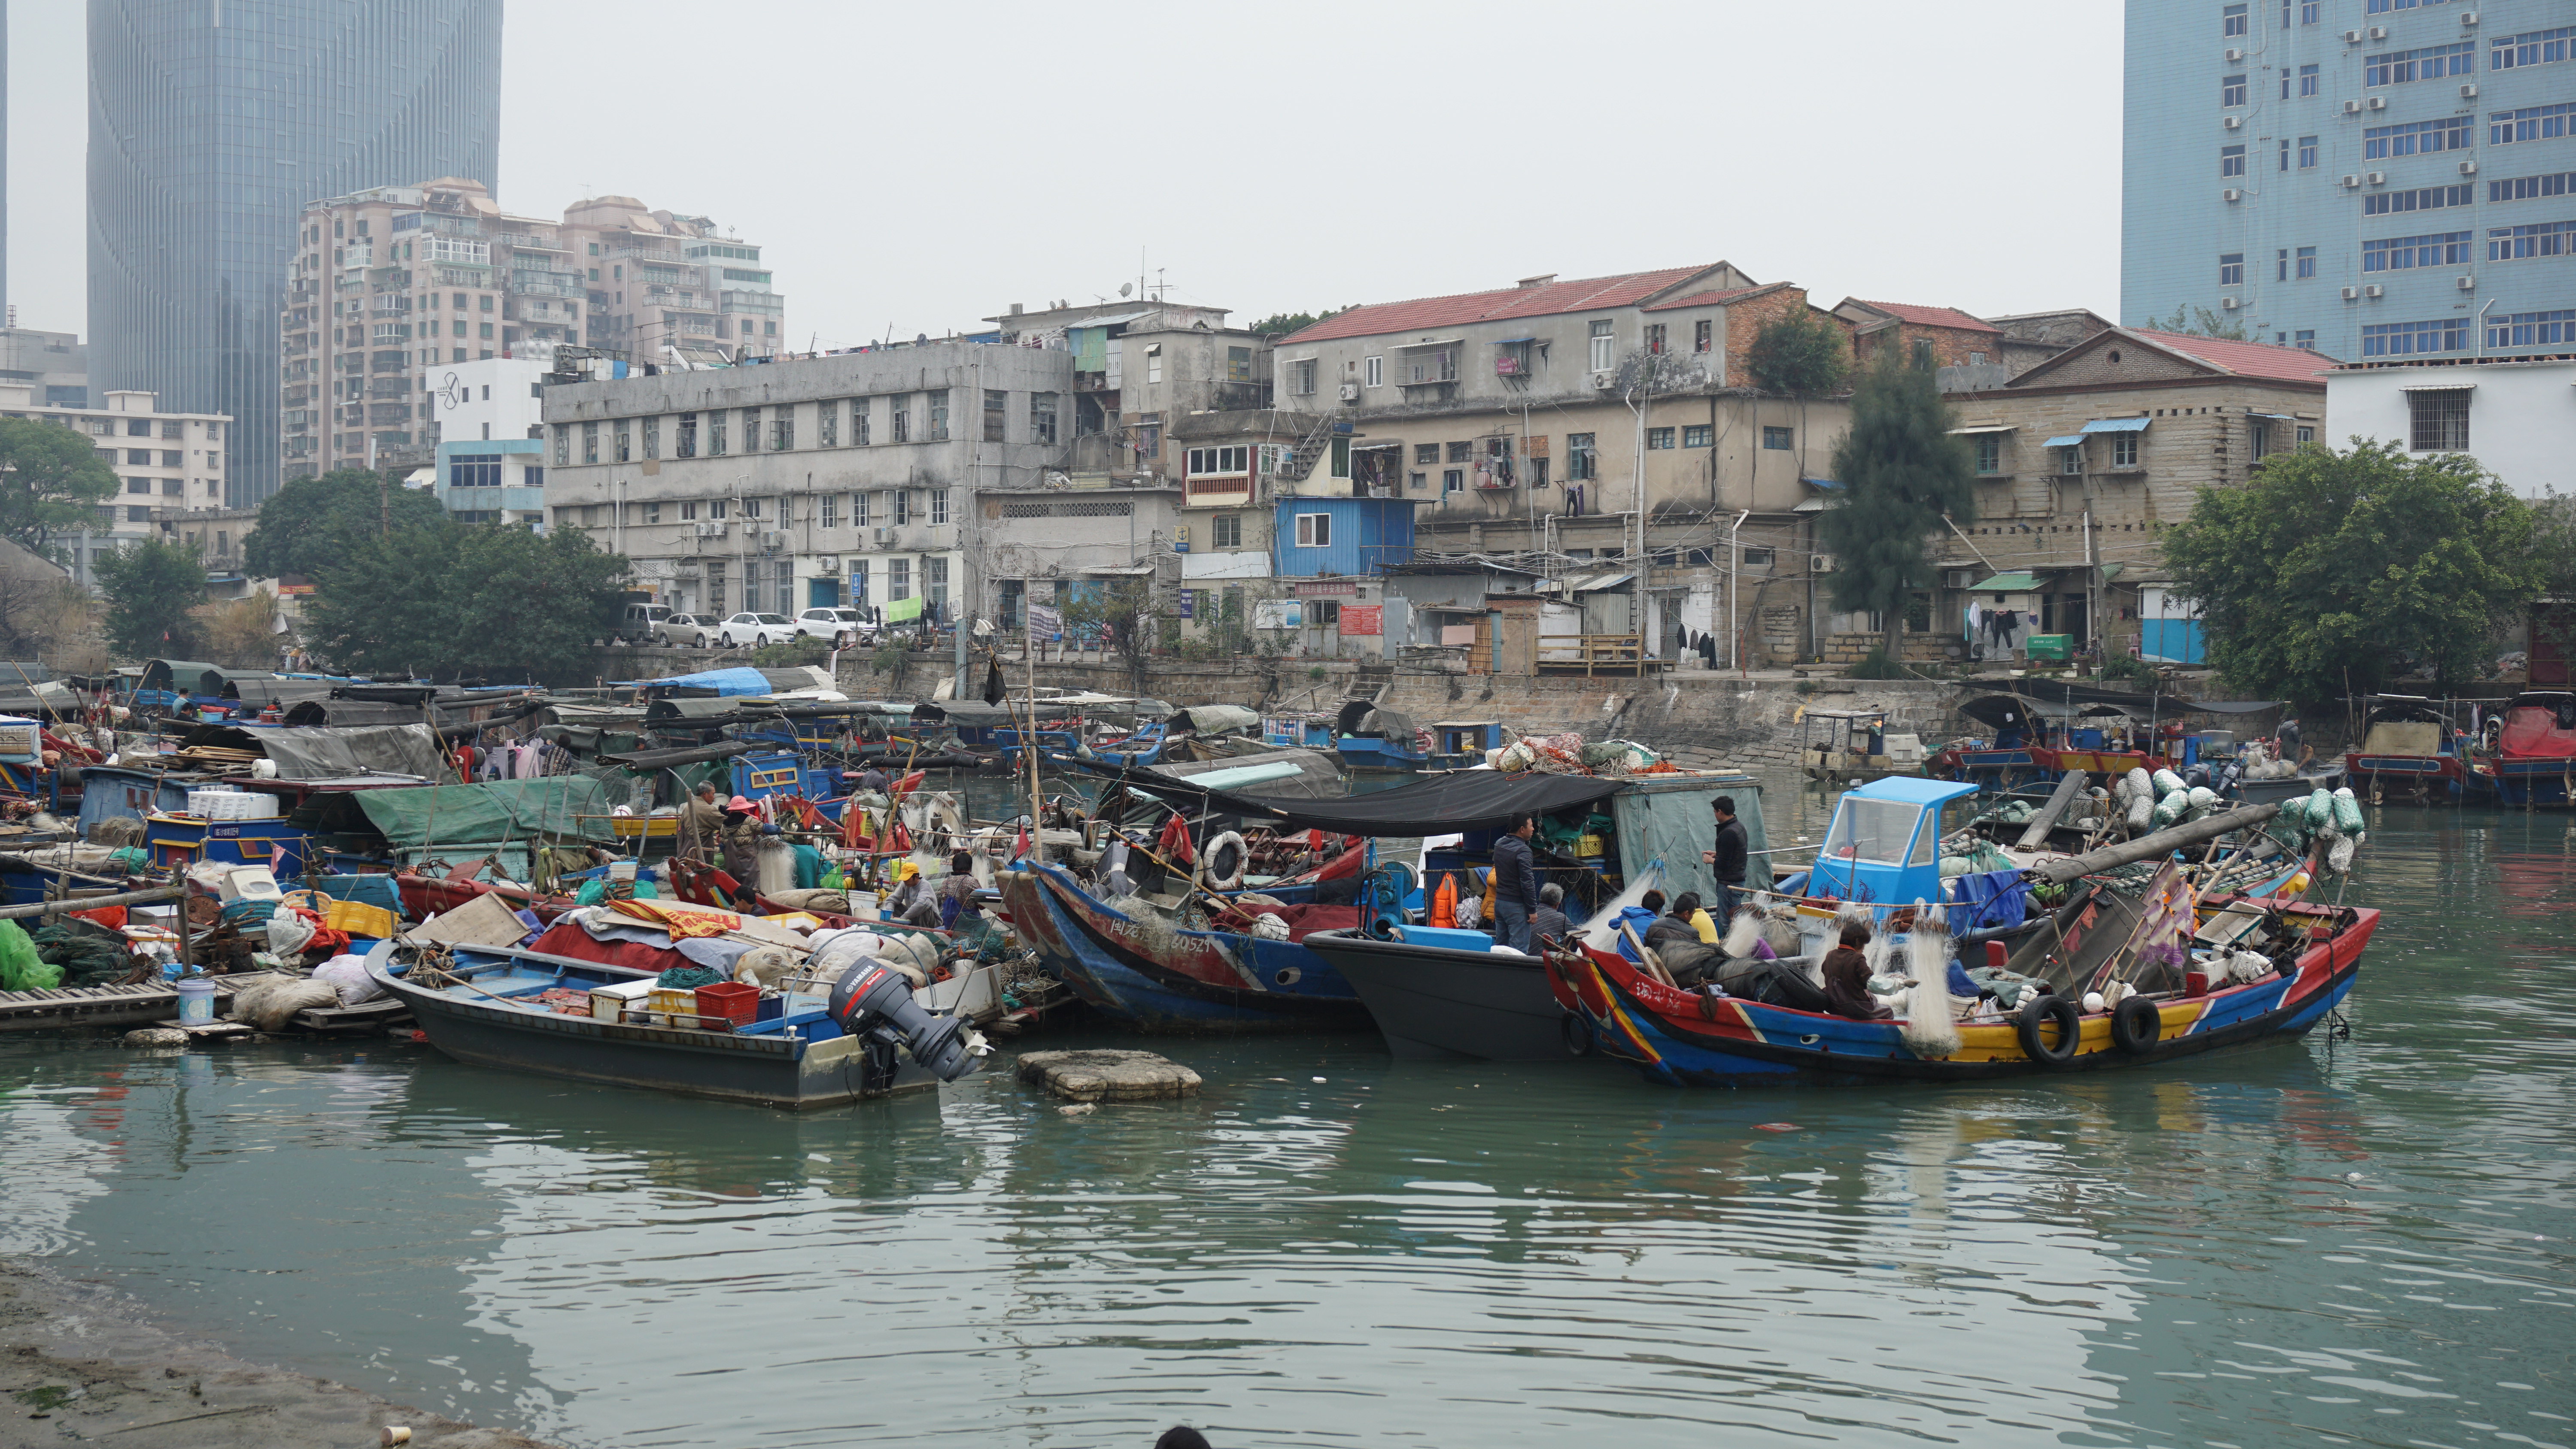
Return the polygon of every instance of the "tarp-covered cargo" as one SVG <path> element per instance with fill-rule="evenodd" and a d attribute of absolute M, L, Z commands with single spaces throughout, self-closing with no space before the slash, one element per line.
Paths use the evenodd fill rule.
<path fill-rule="evenodd" d="M 471 854 L 473 846 L 546 836 L 606 842 L 612 838 L 606 785 L 588 776 L 559 776 L 528 780 L 491 781 L 478 784 L 364 791 L 354 798 L 371 823 L 397 851 L 428 849 Z"/>
<path fill-rule="evenodd" d="M 246 737 L 276 763 L 279 778 L 293 780 L 336 779 L 375 774 L 404 775 L 432 782 L 451 778 L 441 750 L 427 725 L 408 724 L 358 728 L 286 728 L 231 732 Z"/>

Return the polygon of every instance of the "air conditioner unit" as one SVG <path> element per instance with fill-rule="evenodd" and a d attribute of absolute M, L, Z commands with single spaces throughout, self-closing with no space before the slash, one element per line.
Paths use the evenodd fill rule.
<path fill-rule="evenodd" d="M 2222 200 L 2229 203 L 2235 203 L 2241 201 L 2242 191 L 2236 188 L 2227 188 L 2222 191 Z"/>
<path fill-rule="evenodd" d="M 2459 95 L 2465 99 L 2475 99 L 2479 94 L 2479 87 L 2475 84 L 2463 84 L 2459 89 Z"/>
<path fill-rule="evenodd" d="M 2247 53 L 2243 48 L 2228 48 L 2225 52 L 2226 61 L 2235 62 L 2243 60 Z"/>
<path fill-rule="evenodd" d="M 2385 109 L 2387 102 L 2385 97 L 2374 96 L 2369 98 L 2366 103 L 2368 109 L 2376 111 Z"/>
<path fill-rule="evenodd" d="M 2462 275 L 2457 280 L 2457 286 L 2460 291 L 2473 291 L 2475 287 L 2475 280 L 2473 275 Z"/>
<path fill-rule="evenodd" d="M 2381 298 L 2384 294 L 2384 287 L 2377 284 L 2365 285 L 2363 291 L 2365 296 L 2372 299 Z"/>
<path fill-rule="evenodd" d="M 2368 38 L 2374 41 L 2386 39 L 2389 32 L 2385 26 L 2373 26 L 2368 28 Z"/>
<path fill-rule="evenodd" d="M 2386 183 L 2386 173 L 2374 171 L 2366 174 L 2367 183 L 2372 186 L 2380 186 Z"/>
<path fill-rule="evenodd" d="M 2236 297 L 2227 297 L 2222 299 L 2222 309 L 2231 311 L 2240 309 L 2243 304 L 2241 299 Z"/>
<path fill-rule="evenodd" d="M 1613 389 L 1617 386 L 1616 374 L 1611 372 L 1596 372 L 1591 375 L 1591 382 L 1594 389 L 1607 391 Z"/>
<path fill-rule="evenodd" d="M 2355 286 L 2346 286 L 2341 289 L 2342 300 L 2349 301 L 2357 300 L 2360 294 L 2360 289 Z"/>
<path fill-rule="evenodd" d="M 776 531 L 767 531 L 760 534 L 759 545 L 764 553 L 775 553 L 781 547 L 782 535 Z"/>
<path fill-rule="evenodd" d="M 872 541 L 875 546 L 881 548 L 890 546 L 893 541 L 894 532 L 891 528 L 880 527 L 872 529 Z"/>
<path fill-rule="evenodd" d="M 2344 114 L 2358 114 L 2362 109 L 2362 103 L 2357 100 L 2346 100 L 2342 107 Z"/>
<path fill-rule="evenodd" d="M 2348 174 L 2340 177 L 2340 185 L 2346 188 L 2358 188 L 2361 184 L 2360 175 Z"/>
<path fill-rule="evenodd" d="M 823 575 L 837 575 L 840 571 L 840 559 L 836 556 L 820 556 L 816 562 L 816 572 Z"/>
<path fill-rule="evenodd" d="M 726 524 L 719 522 L 701 522 L 696 525 L 695 534 L 698 538 L 723 538 L 726 532 Z"/>
<path fill-rule="evenodd" d="M 1962 589 L 1970 588 L 1977 580 L 1977 571 L 1972 569 L 1954 569 L 1946 571 L 1945 582 L 1947 587 Z"/>
<path fill-rule="evenodd" d="M 2479 22 L 2479 14 L 2474 11 L 2461 13 L 2459 20 L 2464 27 L 2475 27 Z"/>
<path fill-rule="evenodd" d="M 1813 554 L 1812 571 L 1818 574 L 1828 574 L 1835 571 L 1836 556 L 1828 553 Z"/>
<path fill-rule="evenodd" d="M 1347 382 L 1340 384 L 1338 394 L 1340 400 L 1346 403 L 1358 401 L 1360 396 L 1360 384 Z"/>
<path fill-rule="evenodd" d="M 2229 116 L 2224 118 L 2224 129 L 2231 130 L 2241 129 L 2244 118 L 2236 116 Z"/>
<path fill-rule="evenodd" d="M 2463 175 L 2476 175 L 2478 170 L 2478 163 L 2473 160 L 2466 160 L 2459 163 L 2459 173 Z"/>
<path fill-rule="evenodd" d="M 2355 29 L 2345 31 L 2342 38 L 2348 43 L 2358 43 L 2365 37 L 2361 30 Z"/>

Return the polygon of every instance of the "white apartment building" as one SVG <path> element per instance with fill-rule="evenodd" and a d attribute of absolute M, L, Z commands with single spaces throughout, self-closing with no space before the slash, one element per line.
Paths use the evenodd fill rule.
<path fill-rule="evenodd" d="M 723 614 L 746 608 L 792 615 L 808 607 L 848 604 L 883 610 L 914 599 L 941 619 L 995 612 L 1007 585 L 1062 577 L 1068 562 L 1040 519 L 1018 549 L 1000 551 L 1005 500 L 978 495 L 995 489 L 1053 491 L 1067 483 L 1074 356 L 1064 349 L 944 342 L 599 381 L 558 381 L 544 388 L 545 504 L 553 527 L 582 527 L 605 548 L 629 556 L 644 589 L 682 612 Z"/>
<path fill-rule="evenodd" d="M 161 413 L 155 393 L 139 391 L 109 391 L 98 408 L 52 408 L 35 401 L 40 384 L 0 380 L 0 417 L 29 418 L 72 428 L 90 438 L 101 460 L 117 473 L 121 490 L 115 500 L 100 506 L 97 526 L 56 540 L 76 582 L 93 585 L 96 555 L 142 539 L 172 532 L 155 518 L 156 510 L 214 511 L 225 507 L 224 463 L 229 419 L 218 415 Z"/>
<path fill-rule="evenodd" d="M 2355 436 L 2391 443 L 2413 454 L 2466 453 L 2525 499 L 2576 493 L 2576 358 L 2487 358 L 2399 364 L 2346 365 L 2326 372 L 2325 439 L 2339 447 Z"/>

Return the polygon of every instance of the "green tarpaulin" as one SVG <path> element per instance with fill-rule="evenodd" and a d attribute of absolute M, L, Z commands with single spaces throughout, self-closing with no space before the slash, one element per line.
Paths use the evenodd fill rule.
<path fill-rule="evenodd" d="M 607 842 L 614 837 L 608 818 L 612 806 L 605 785 L 584 775 L 451 786 L 385 789 L 356 792 L 357 802 L 370 821 L 397 850 L 426 849 L 469 851 L 474 846 L 546 836 Z"/>
<path fill-rule="evenodd" d="M 917 597 L 891 601 L 884 608 L 885 617 L 888 622 L 903 622 L 918 619 L 922 611 L 923 601 Z"/>
<path fill-rule="evenodd" d="M 1714 846 L 1715 820 L 1710 801 L 1721 795 L 1733 798 L 1735 812 L 1746 828 L 1748 852 L 1768 850 L 1758 785 L 1748 776 L 1655 778 L 1633 777 L 1626 788 L 1609 802 L 1616 825 L 1621 860 L 1631 883 L 1646 863 L 1660 859 L 1664 866 L 1660 888 L 1669 900 L 1686 891 L 1695 892 L 1713 909 L 1716 899 L 1714 874 L 1700 856 Z M 1746 886 L 1756 888 L 1768 886 L 1770 861 L 1755 853 L 1747 859 Z"/>

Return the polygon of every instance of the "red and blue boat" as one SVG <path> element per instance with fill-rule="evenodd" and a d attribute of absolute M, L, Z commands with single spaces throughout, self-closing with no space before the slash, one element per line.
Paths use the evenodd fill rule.
<path fill-rule="evenodd" d="M 2416 696 L 2376 695 L 2368 703 L 2362 742 L 2344 758 L 2343 767 L 2350 781 L 2376 804 L 2391 792 L 2421 800 L 2454 802 L 2492 789 L 2492 779 L 2471 770 L 2468 749 L 2471 737 L 2452 722 L 2449 702 Z"/>
<path fill-rule="evenodd" d="M 2565 690 L 2532 690 L 2514 696 L 2501 710 L 2501 730 L 2492 757 L 2475 765 L 2470 788 L 2491 784 L 2498 803 L 2508 806 L 2559 808 L 2576 802 L 2576 693 Z"/>

